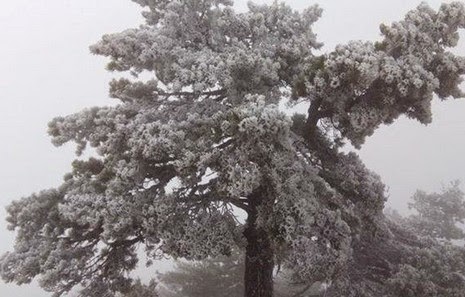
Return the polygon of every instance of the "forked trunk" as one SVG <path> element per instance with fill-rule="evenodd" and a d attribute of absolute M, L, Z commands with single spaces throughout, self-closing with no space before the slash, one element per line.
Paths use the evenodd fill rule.
<path fill-rule="evenodd" d="M 273 281 L 274 255 L 271 241 L 269 236 L 266 231 L 261 228 L 257 227 L 256 221 L 257 219 L 257 210 L 256 205 L 250 205 L 252 206 L 247 219 L 247 224 L 244 233 L 247 243 L 245 259 L 245 276 L 244 274 L 245 297 L 273 297 Z"/>

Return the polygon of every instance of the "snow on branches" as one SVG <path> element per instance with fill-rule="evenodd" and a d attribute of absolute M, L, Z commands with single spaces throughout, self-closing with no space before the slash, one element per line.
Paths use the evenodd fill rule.
<path fill-rule="evenodd" d="M 434 93 L 442 99 L 461 96 L 458 85 L 465 70 L 465 60 L 446 50 L 457 42 L 459 28 L 465 27 L 465 7 L 459 3 L 444 4 L 437 13 L 424 4 L 409 13 L 404 20 L 381 28 L 384 39 L 378 43 L 350 42 L 321 57 L 311 52 L 320 47 L 311 28 L 322 12 L 316 5 L 298 13 L 285 4 L 260 5 L 249 4 L 249 12 L 236 13 L 229 0 L 137 0 L 145 9 L 146 23 L 138 28 L 104 36 L 90 51 L 110 58 L 109 70 L 129 73 L 134 77 L 115 80 L 110 83 L 110 95 L 120 101 L 113 107 L 95 107 L 64 117 L 55 118 L 48 126 L 54 145 L 75 142 L 78 156 L 90 145 L 97 153 L 92 159 L 75 161 L 62 186 L 14 202 L 8 207 L 10 229 L 17 232 L 15 249 L 1 258 L 2 278 L 24 284 L 39 275 L 43 287 L 59 296 L 80 285 L 89 297 L 128 292 L 134 286 L 129 274 L 138 263 L 137 248 L 142 245 L 150 258 L 157 258 L 160 254 L 198 260 L 213 256 L 228 255 L 237 247 L 246 249 L 246 288 L 252 288 L 248 296 L 271 296 L 272 280 L 259 275 L 263 266 L 271 276 L 275 262 L 291 267 L 298 281 L 335 281 L 347 279 L 354 259 L 365 254 L 359 250 L 380 238 L 390 247 L 393 232 L 382 214 L 385 199 L 384 186 L 377 175 L 367 169 L 355 153 L 344 154 L 338 151 L 345 138 L 358 146 L 383 123 L 390 123 L 403 114 L 427 124 L 431 119 L 430 103 Z M 290 118 L 277 107 L 281 99 L 296 99 L 310 103 L 309 114 Z M 409 274 L 408 266 L 398 269 L 401 262 L 392 272 Z M 152 75 L 150 80 L 137 79 L 139 74 Z M 366 268 L 380 264 L 369 258 Z M 246 223 L 238 214 L 238 208 L 247 216 Z M 253 257 L 251 252 L 264 251 Z"/>

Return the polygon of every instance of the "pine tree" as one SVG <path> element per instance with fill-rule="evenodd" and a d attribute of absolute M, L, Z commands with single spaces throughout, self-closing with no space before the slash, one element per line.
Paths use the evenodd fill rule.
<path fill-rule="evenodd" d="M 150 281 L 148 285 L 144 284 L 138 279 L 134 281 L 131 287 L 126 294 L 117 294 L 117 297 L 160 297 L 160 296 L 157 292 L 157 284 L 154 280 Z M 85 297 L 87 293 L 85 291 L 80 294 Z M 96 295 L 94 293 L 88 293 L 92 295 Z M 102 296 L 104 296 L 105 292 Z"/>
<path fill-rule="evenodd" d="M 192 262 L 180 261 L 176 262 L 174 269 L 170 271 L 158 275 L 158 279 L 162 288 L 165 288 L 163 296 L 168 297 L 202 297 L 206 296 L 217 297 L 243 297 L 244 287 L 243 281 L 244 269 L 243 253 L 238 251 L 233 251 L 232 256 L 223 256 L 215 258 L 208 258 L 204 260 Z"/>
<path fill-rule="evenodd" d="M 409 224 L 411 229 L 418 234 L 425 236 L 429 236 L 441 240 L 449 241 L 454 240 L 461 240 L 465 239 L 465 234 L 460 225 L 464 223 L 465 217 L 465 199 L 463 191 L 460 189 L 458 180 L 450 184 L 450 186 L 443 188 L 440 193 L 429 193 L 419 190 L 413 195 L 411 204 L 409 202 L 409 207 L 417 212 L 407 219 L 407 224 Z"/>
<path fill-rule="evenodd" d="M 296 281 L 324 281 L 332 283 L 331 291 L 343 290 L 345 296 L 370 296 L 396 282 L 396 273 L 418 271 L 426 262 L 415 263 L 407 257 L 421 248 L 431 257 L 442 258 L 439 247 L 420 243 L 419 239 L 388 223 L 382 213 L 386 198 L 384 186 L 379 177 L 366 168 L 355 153 L 344 153 L 340 149 L 346 141 L 358 148 L 382 124 L 390 124 L 402 114 L 426 124 L 431 121 L 431 101 L 436 94 L 440 99 L 463 96 L 458 87 L 465 70 L 465 60 L 447 51 L 458 43 L 458 30 L 465 27 L 465 7 L 459 1 L 444 5 L 436 12 L 424 3 L 399 22 L 381 26 L 382 40 L 378 42 L 351 42 L 323 55 L 315 55 L 315 49 L 321 48 L 311 28 L 322 12 L 316 5 L 298 13 L 285 4 L 260 5 L 250 4 L 247 13 L 235 13 L 230 0 L 133 0 L 144 7 L 145 24 L 138 28 L 104 36 L 90 51 L 110 58 L 109 70 L 132 74 L 133 78 L 116 79 L 110 83 L 110 95 L 120 101 L 116 106 L 90 108 L 69 116 L 55 118 L 48 127 L 54 145 L 76 142 L 78 156 L 90 145 L 98 154 L 92 159 L 75 161 L 62 186 L 15 201 L 8 208 L 9 228 L 17 233 L 15 249 L 2 257 L 2 279 L 22 284 L 39 275 L 42 287 L 59 297 L 77 285 L 84 287 L 87 296 L 106 296 L 131 290 L 132 282 L 129 274 L 138 264 L 137 248 L 143 245 L 149 257 L 155 258 L 161 253 L 177 258 L 197 260 L 229 254 L 237 247 L 245 249 L 245 297 L 273 297 L 273 270 L 276 264 L 291 268 Z M 289 118 L 277 105 L 284 100 L 292 104 L 306 102 L 309 106 L 308 113 Z M 444 283 L 428 274 L 429 286 L 437 290 L 444 288 Z M 451 269 L 463 277 L 463 268 L 446 266 Z M 464 283 L 446 283 L 456 288 Z M 137 77 L 151 75 L 148 81 Z M 245 224 L 238 213 L 246 215 Z"/>
<path fill-rule="evenodd" d="M 392 210 L 385 213 L 388 219 L 409 232 L 404 231 L 402 235 L 407 237 L 411 241 L 408 248 L 400 246 L 397 252 L 399 257 L 407 259 L 396 270 L 394 275 L 386 282 L 386 286 L 394 296 L 463 296 L 465 288 L 464 280 L 465 250 L 463 246 L 464 233 L 460 225 L 465 217 L 465 203 L 464 194 L 459 187 L 459 182 L 455 181 L 438 193 L 429 193 L 419 190 L 412 196 L 409 207 L 416 211 L 407 217 L 403 217 L 397 212 Z M 422 240 L 412 237 L 412 233 L 419 236 Z"/>

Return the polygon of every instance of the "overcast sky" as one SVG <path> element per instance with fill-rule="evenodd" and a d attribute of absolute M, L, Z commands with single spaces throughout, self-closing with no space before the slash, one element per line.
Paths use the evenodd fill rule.
<path fill-rule="evenodd" d="M 90 55 L 87 47 L 97 41 L 102 34 L 120 31 L 141 24 L 140 7 L 128 0 L 17 0 L 0 2 L 0 138 L 2 142 L 0 153 L 0 253 L 7 251 L 13 245 L 13 234 L 6 231 L 4 207 L 11 201 L 39 190 L 60 185 L 63 174 L 69 171 L 74 147 L 55 148 L 50 142 L 46 132 L 48 122 L 55 116 L 73 113 L 85 107 L 109 104 L 107 85 L 112 76 L 104 70 L 105 59 Z M 455 179 L 465 180 L 465 99 L 434 103 L 434 123 L 426 127 L 416 122 L 400 119 L 393 125 L 379 129 L 366 143 L 359 153 L 367 166 L 378 173 L 389 188 L 389 205 L 399 209 L 406 209 L 406 201 L 416 189 L 435 190 Z M 381 1 L 365 0 L 320 0 L 320 4 L 324 9 L 324 15 L 314 28 L 320 40 L 325 43 L 325 49 L 330 51 L 336 44 L 354 40 L 371 40 L 379 38 L 378 24 L 399 20 L 409 10 L 421 3 L 415 0 L 385 0 Z M 23 286 L 6 285 L 0 282 L 0 297 L 50 297 L 35 285 Z M 302 0 L 290 0 L 286 2 L 298 10 L 314 3 Z M 441 1 L 429 1 L 429 5 L 437 9 Z M 245 9 L 245 1 L 236 1 L 237 7 Z M 459 52 L 465 53 L 465 43 L 461 42 Z"/>

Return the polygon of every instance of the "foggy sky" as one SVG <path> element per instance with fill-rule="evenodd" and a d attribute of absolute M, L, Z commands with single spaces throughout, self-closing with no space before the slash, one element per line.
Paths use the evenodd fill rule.
<path fill-rule="evenodd" d="M 102 34 L 116 32 L 136 26 L 142 22 L 139 6 L 128 0 L 18 0 L 0 2 L 0 138 L 2 142 L 0 150 L 0 254 L 12 248 L 14 235 L 6 230 L 4 207 L 11 201 L 43 189 L 57 186 L 61 183 L 63 174 L 69 171 L 74 149 L 72 145 L 55 149 L 46 133 L 48 123 L 53 117 L 78 112 L 81 108 L 113 103 L 112 99 L 108 99 L 108 83 L 113 75 L 104 70 L 106 59 L 89 54 L 88 46 L 97 41 Z M 389 205 L 401 210 L 406 210 L 406 202 L 416 189 L 433 191 L 452 180 L 459 179 L 465 182 L 465 100 L 439 102 L 435 101 L 433 111 L 433 123 L 426 127 L 413 121 L 402 118 L 390 126 L 379 128 L 358 153 L 368 167 L 378 173 L 389 188 Z M 354 40 L 373 40 L 379 38 L 379 24 L 400 20 L 408 10 L 417 6 L 421 1 L 407 0 L 376 1 L 370 0 L 320 0 L 319 4 L 324 10 L 323 18 L 313 27 L 320 40 L 325 43 L 324 50 L 331 50 L 336 44 Z M 17 287 L 0 282 L 0 297 L 40 297 L 51 296 L 34 285 Z M 314 3 L 302 0 L 290 0 L 286 2 L 298 10 Z M 441 1 L 427 1 L 433 8 L 438 8 Z M 245 9 L 245 1 L 236 1 L 236 7 Z M 465 53 L 465 44 L 462 40 L 459 52 Z"/>

